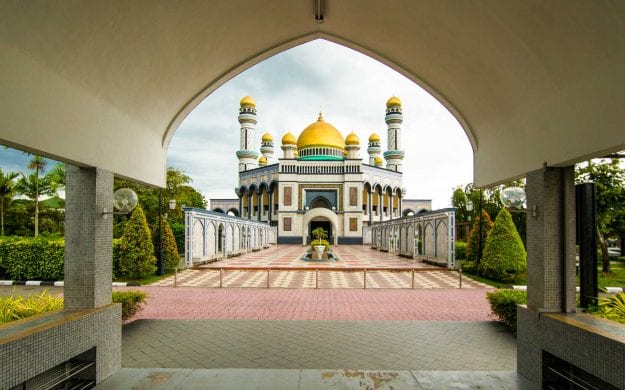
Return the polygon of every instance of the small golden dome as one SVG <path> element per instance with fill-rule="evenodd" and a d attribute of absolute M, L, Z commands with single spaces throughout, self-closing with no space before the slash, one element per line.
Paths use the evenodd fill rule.
<path fill-rule="evenodd" d="M 260 167 L 261 166 L 265 166 L 267 163 L 267 159 L 263 156 L 261 157 L 260 157 L 258 161 Z"/>
<path fill-rule="evenodd" d="M 262 142 L 273 142 L 273 137 L 268 133 L 264 133 L 262 137 Z"/>
<path fill-rule="evenodd" d="M 382 158 L 378 156 L 379 157 L 375 157 L 374 162 L 375 166 L 382 166 L 383 164 L 383 160 Z"/>
<path fill-rule="evenodd" d="M 380 137 L 376 133 L 372 133 L 369 138 L 369 142 L 380 142 Z"/>
<path fill-rule="evenodd" d="M 346 138 L 345 140 L 345 144 L 348 145 L 359 145 L 360 143 L 359 137 L 352 131 Z"/>
<path fill-rule="evenodd" d="M 299 157 L 299 153 L 296 149 L 294 152 L 294 156 L 297 157 Z"/>
<path fill-rule="evenodd" d="M 287 132 L 282 138 L 282 145 L 296 145 L 297 143 L 297 141 L 293 134 L 291 132 Z"/>
<path fill-rule="evenodd" d="M 240 102 L 240 106 L 249 106 L 256 107 L 256 103 L 253 98 L 249 96 L 246 96 L 242 98 Z"/>
<path fill-rule="evenodd" d="M 301 133 L 297 140 L 297 144 L 298 150 L 308 147 L 330 147 L 344 150 L 345 146 L 345 141 L 339 131 L 332 125 L 324 121 L 321 112 L 318 119 L 318 120 L 310 125 L 305 129 Z"/>
<path fill-rule="evenodd" d="M 401 106 L 401 101 L 398 97 L 394 96 L 392 96 L 386 103 L 386 107 L 389 108 L 393 106 Z"/>

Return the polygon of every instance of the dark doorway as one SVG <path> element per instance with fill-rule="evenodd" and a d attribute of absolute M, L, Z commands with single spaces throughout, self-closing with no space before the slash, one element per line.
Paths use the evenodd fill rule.
<path fill-rule="evenodd" d="M 314 238 L 312 235 L 312 231 L 319 227 L 321 227 L 327 232 L 328 236 L 327 240 L 331 243 L 333 242 L 332 239 L 333 234 L 332 230 L 332 226 L 330 222 L 327 220 L 314 220 L 309 223 L 308 239 L 307 243 L 309 244 L 311 243 L 313 238 Z"/>

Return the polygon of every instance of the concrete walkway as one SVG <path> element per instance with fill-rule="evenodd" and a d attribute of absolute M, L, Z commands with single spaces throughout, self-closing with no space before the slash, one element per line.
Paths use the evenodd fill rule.
<path fill-rule="evenodd" d="M 131 369 L 125 368 L 99 385 L 97 389 L 105 390 L 182 389 L 211 389 L 256 390 L 260 389 L 275 390 L 366 389 L 390 389 L 443 390 L 447 389 L 514 390 L 524 390 L 534 388 L 515 372 L 508 371 L 486 372 L 472 371 L 468 372 L 410 371 L 359 370 L 316 370 L 222 369 Z"/>

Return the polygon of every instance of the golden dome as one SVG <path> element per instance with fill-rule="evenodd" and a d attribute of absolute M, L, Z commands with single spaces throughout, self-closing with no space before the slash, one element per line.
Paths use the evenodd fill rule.
<path fill-rule="evenodd" d="M 242 98 L 240 102 L 240 106 L 249 106 L 256 107 L 256 103 L 253 98 L 249 96 L 246 96 Z"/>
<path fill-rule="evenodd" d="M 345 144 L 348 145 L 359 145 L 360 143 L 359 137 L 353 132 L 352 132 L 346 137 L 345 142 Z"/>
<path fill-rule="evenodd" d="M 267 163 L 267 159 L 263 156 L 261 157 L 260 157 L 258 161 L 260 167 L 261 166 L 265 166 Z"/>
<path fill-rule="evenodd" d="M 286 144 L 295 145 L 297 144 L 297 141 L 293 134 L 291 132 L 287 132 L 282 138 L 282 145 L 288 145 Z"/>
<path fill-rule="evenodd" d="M 401 101 L 398 97 L 394 96 L 392 96 L 386 103 L 386 107 L 389 108 L 393 106 L 401 106 Z"/>
<path fill-rule="evenodd" d="M 376 133 L 372 133 L 369 138 L 369 142 L 380 142 L 380 137 Z"/>
<path fill-rule="evenodd" d="M 383 164 L 383 160 L 382 158 L 378 156 L 379 157 L 375 157 L 374 162 L 375 166 L 382 166 Z"/>
<path fill-rule="evenodd" d="M 300 150 L 307 147 L 330 147 L 344 150 L 345 146 L 345 141 L 339 131 L 332 125 L 324 121 L 322 116 L 320 113 L 318 120 L 310 125 L 305 129 L 302 132 L 298 138 L 297 143 L 297 148 Z"/>
<path fill-rule="evenodd" d="M 268 133 L 264 133 L 262 137 L 262 142 L 273 142 L 273 137 Z"/>

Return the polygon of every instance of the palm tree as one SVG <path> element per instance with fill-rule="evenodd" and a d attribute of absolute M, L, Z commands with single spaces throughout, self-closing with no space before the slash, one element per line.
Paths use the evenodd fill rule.
<path fill-rule="evenodd" d="M 11 199 L 14 193 L 15 187 L 15 183 L 14 179 L 20 174 L 16 172 L 4 172 L 0 169 L 0 223 L 1 227 L 0 236 L 4 236 L 4 208 L 5 198 Z"/>
<path fill-rule="evenodd" d="M 65 176 L 66 172 L 64 163 L 58 163 L 45 175 L 49 178 L 52 189 L 58 196 L 58 191 L 65 188 Z"/>
<path fill-rule="evenodd" d="M 27 168 L 36 171 L 27 177 L 22 174 L 22 178 L 18 182 L 18 192 L 26 196 L 35 202 L 35 215 L 34 219 L 35 229 L 34 236 L 37 237 L 39 232 L 38 226 L 39 224 L 39 199 L 40 195 L 51 193 L 49 180 L 46 180 L 46 184 L 42 180 L 45 178 L 40 178 L 39 174 L 45 170 L 47 162 L 43 157 L 36 155 L 30 160 Z"/>

